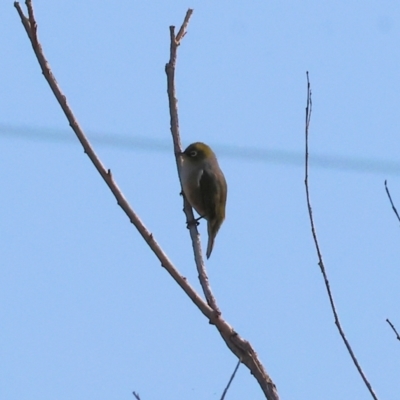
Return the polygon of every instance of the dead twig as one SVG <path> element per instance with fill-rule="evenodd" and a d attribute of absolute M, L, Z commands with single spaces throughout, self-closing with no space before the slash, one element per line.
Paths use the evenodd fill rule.
<path fill-rule="evenodd" d="M 386 179 L 384 183 L 385 185 L 385 189 L 390 202 L 393 210 L 399 222 L 400 222 L 400 217 L 398 212 L 392 200 L 387 184 L 387 180 Z"/>
<path fill-rule="evenodd" d="M 242 361 L 238 360 L 237 364 L 223 392 L 220 400 L 224 400 L 228 390 L 234 378 L 239 367 Z"/>
<path fill-rule="evenodd" d="M 323 260 L 322 255 L 317 237 L 313 216 L 310 197 L 308 176 L 309 164 L 309 128 L 311 119 L 312 107 L 312 95 L 308 72 L 306 73 L 307 79 L 307 97 L 305 123 L 305 178 L 304 183 L 305 183 L 307 206 L 313 239 L 317 253 L 318 259 L 318 264 L 322 273 L 329 300 L 334 317 L 335 323 L 345 345 L 358 371 L 370 393 L 375 400 L 378 399 L 364 373 L 346 337 L 341 325 L 336 308 Z"/>
<path fill-rule="evenodd" d="M 394 332 L 396 336 L 396 339 L 400 341 L 400 336 L 396 329 L 389 319 L 386 319 L 386 323 L 387 322 Z"/>

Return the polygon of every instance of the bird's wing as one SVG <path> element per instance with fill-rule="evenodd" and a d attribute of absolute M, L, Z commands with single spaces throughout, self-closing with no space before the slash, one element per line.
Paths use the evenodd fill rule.
<path fill-rule="evenodd" d="M 205 169 L 201 175 L 199 182 L 200 193 L 202 201 L 202 207 L 205 211 L 205 216 L 207 220 L 215 218 L 216 202 L 217 198 L 216 194 L 217 190 L 216 183 L 217 181 L 212 172 L 206 169 Z"/>

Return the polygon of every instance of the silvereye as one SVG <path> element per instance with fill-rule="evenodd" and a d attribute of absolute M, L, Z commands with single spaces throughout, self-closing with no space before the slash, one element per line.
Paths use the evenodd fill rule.
<path fill-rule="evenodd" d="M 224 175 L 219 166 L 216 156 L 209 146 L 199 141 L 188 146 L 185 151 L 181 154 L 182 158 L 181 179 L 182 188 L 186 198 L 202 219 L 203 218 L 207 220 L 208 236 L 208 242 L 206 255 L 209 259 L 213 248 L 215 238 L 225 217 L 225 211 L 227 195 L 227 185 Z"/>

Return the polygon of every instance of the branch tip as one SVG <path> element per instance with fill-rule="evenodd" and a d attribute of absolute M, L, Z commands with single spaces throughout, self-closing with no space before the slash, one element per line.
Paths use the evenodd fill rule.
<path fill-rule="evenodd" d="M 189 8 L 186 13 L 184 20 L 181 27 L 178 32 L 175 39 L 177 44 L 178 46 L 180 42 L 180 41 L 186 34 L 186 30 L 190 19 L 193 13 L 193 9 L 191 9 Z"/>
<path fill-rule="evenodd" d="M 387 185 L 387 180 L 385 180 L 385 190 L 389 199 L 392 209 L 400 223 L 400 216 L 398 212 L 396 207 L 395 206 L 390 193 L 389 189 Z"/>
<path fill-rule="evenodd" d="M 389 319 L 387 317 L 386 321 L 394 332 L 396 336 L 396 339 L 400 341 L 400 336 L 396 329 Z"/>

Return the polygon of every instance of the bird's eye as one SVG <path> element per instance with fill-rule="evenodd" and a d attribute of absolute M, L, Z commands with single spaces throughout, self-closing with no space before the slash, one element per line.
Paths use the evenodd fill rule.
<path fill-rule="evenodd" d="M 193 150 L 190 152 L 190 156 L 192 157 L 196 157 L 197 155 L 197 151 Z"/>

